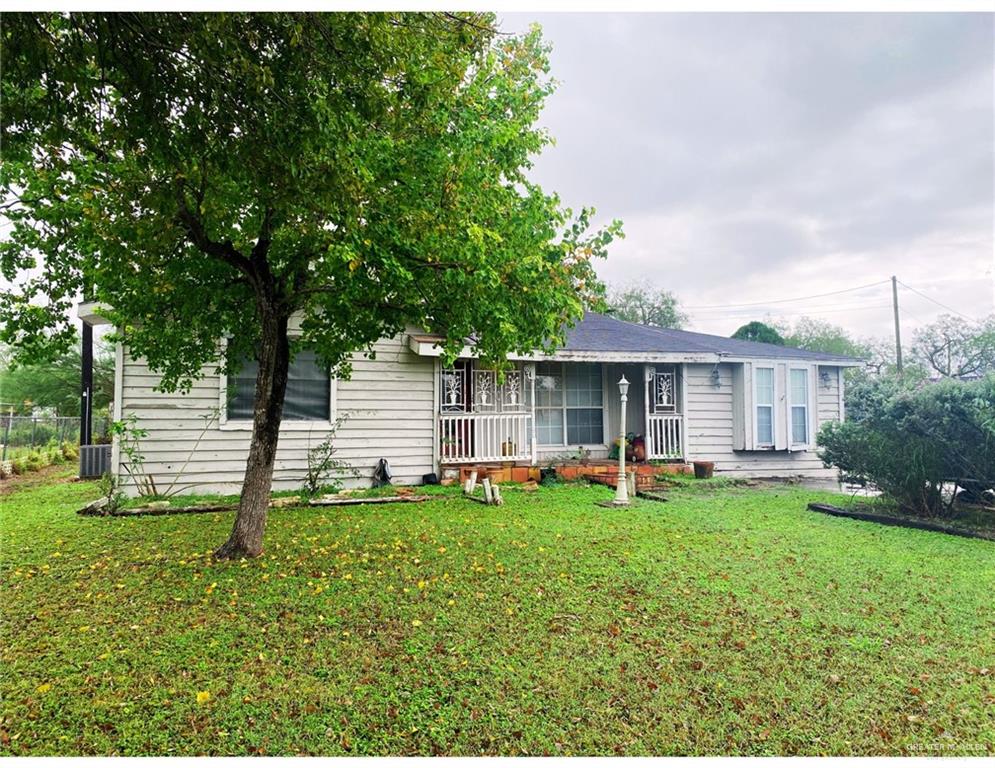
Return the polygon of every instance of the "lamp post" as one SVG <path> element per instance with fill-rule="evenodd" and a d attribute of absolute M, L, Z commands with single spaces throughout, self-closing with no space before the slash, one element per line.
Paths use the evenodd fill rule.
<path fill-rule="evenodd" d="M 625 473 L 626 417 L 627 394 L 629 383 L 623 375 L 618 384 L 621 402 L 620 421 L 619 462 L 619 471 L 615 498 L 613 503 L 617 506 L 627 506 L 629 503 L 627 485 Z"/>

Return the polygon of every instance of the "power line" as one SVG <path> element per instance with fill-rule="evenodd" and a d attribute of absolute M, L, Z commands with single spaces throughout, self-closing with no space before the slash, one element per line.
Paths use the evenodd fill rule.
<path fill-rule="evenodd" d="M 935 304 L 968 320 L 973 322 L 975 319 L 934 299 L 899 280 L 898 283 L 907 289 L 927 300 Z"/>
<path fill-rule="evenodd" d="M 772 304 L 785 303 L 842 294 L 877 286 L 889 282 L 889 279 L 841 290 L 824 293 L 792 298 L 758 302 L 718 305 L 709 305 L 689 306 L 681 307 L 688 310 L 723 309 L 738 307 L 765 306 Z"/>
<path fill-rule="evenodd" d="M 694 316 L 723 315 L 762 314 L 766 313 L 775 314 L 788 314 L 797 313 L 802 314 L 823 311 L 838 311 L 859 310 L 869 306 L 866 301 L 859 303 L 837 304 L 821 304 L 813 306 L 807 306 L 803 309 L 792 307 L 786 307 L 782 309 L 774 308 L 767 309 L 752 307 L 727 309 L 701 310 L 693 312 Z"/>

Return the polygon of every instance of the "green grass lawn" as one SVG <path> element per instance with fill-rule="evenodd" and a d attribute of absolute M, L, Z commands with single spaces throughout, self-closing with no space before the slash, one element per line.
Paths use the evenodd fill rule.
<path fill-rule="evenodd" d="M 503 508 L 483 507 L 447 493 L 421 504 L 272 511 L 264 556 L 251 562 L 213 563 L 208 553 L 227 536 L 232 513 L 133 518 L 81 518 L 73 510 L 96 496 L 95 485 L 49 479 L 1 496 L 0 752 L 7 754 L 707 754 L 990 754 L 995 748 L 995 544 L 828 517 L 805 510 L 807 501 L 840 497 L 791 487 L 771 490 L 692 486 L 673 491 L 671 501 L 615 511 L 594 505 L 612 492 L 602 487 L 563 486 L 531 492 L 507 489 Z"/>

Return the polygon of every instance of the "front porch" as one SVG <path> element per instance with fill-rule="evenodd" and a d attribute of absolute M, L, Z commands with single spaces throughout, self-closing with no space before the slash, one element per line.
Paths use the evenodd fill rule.
<path fill-rule="evenodd" d="M 623 375 L 630 382 L 625 422 L 633 461 L 686 461 L 686 410 L 683 406 L 683 366 L 596 362 L 527 362 L 505 372 L 503 377 L 493 370 L 479 368 L 475 360 L 461 359 L 451 368 L 440 368 L 438 382 L 437 456 L 440 466 L 512 462 L 534 466 L 573 459 L 608 460 L 617 444 L 622 419 L 618 382 Z"/>

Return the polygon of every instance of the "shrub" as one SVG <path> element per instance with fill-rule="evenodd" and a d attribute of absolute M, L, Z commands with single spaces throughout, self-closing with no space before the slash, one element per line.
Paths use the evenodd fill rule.
<path fill-rule="evenodd" d="M 340 417 L 333 425 L 325 440 L 315 446 L 309 448 L 307 455 L 307 467 L 300 494 L 304 499 L 312 499 L 324 494 L 335 494 L 343 488 L 341 476 L 348 473 L 355 477 L 356 473 L 348 463 L 333 457 L 337 450 L 334 444 L 335 433 L 346 417 Z"/>
<path fill-rule="evenodd" d="M 47 465 L 45 459 L 38 450 L 33 450 L 25 456 L 25 464 L 27 471 L 36 471 Z"/>
<path fill-rule="evenodd" d="M 121 484 L 118 477 L 108 472 L 103 475 L 97 483 L 105 502 L 102 509 L 104 515 L 112 514 L 120 509 L 126 499 L 126 495 L 121 490 Z"/>
<path fill-rule="evenodd" d="M 995 376 L 973 382 L 948 380 L 924 386 L 914 391 L 888 385 L 868 388 L 858 420 L 825 425 L 818 438 L 822 459 L 827 466 L 836 467 L 845 481 L 874 484 L 906 510 L 925 515 L 948 513 L 951 505 L 944 506 L 941 492 L 944 482 L 955 482 L 973 495 L 995 485 L 995 385 Z"/>
<path fill-rule="evenodd" d="M 902 379 L 895 376 L 871 376 L 860 370 L 847 379 L 845 391 L 845 411 L 847 421 L 860 422 L 881 411 L 889 401 L 900 393 L 912 391 L 913 386 L 908 379 Z"/>

